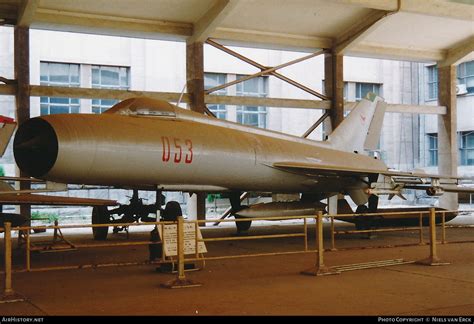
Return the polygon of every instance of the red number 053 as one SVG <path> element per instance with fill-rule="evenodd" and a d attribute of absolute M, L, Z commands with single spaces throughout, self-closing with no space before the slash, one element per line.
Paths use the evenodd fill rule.
<path fill-rule="evenodd" d="M 176 138 L 171 138 L 164 136 L 161 137 L 162 145 L 162 162 L 168 162 L 171 160 L 171 156 L 173 153 L 173 162 L 177 164 L 183 162 L 187 164 L 192 163 L 193 159 L 193 145 L 190 139 L 184 139 L 184 145 L 182 144 L 183 140 Z M 184 154 L 184 159 L 182 158 Z"/>

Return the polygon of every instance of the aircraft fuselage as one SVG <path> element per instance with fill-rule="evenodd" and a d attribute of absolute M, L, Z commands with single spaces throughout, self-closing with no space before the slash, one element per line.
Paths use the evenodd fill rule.
<path fill-rule="evenodd" d="M 382 161 L 363 155 L 331 149 L 317 142 L 288 136 L 279 138 L 262 130 L 251 132 L 235 129 L 234 124 L 221 121 L 217 125 L 186 119 L 162 117 L 143 117 L 114 114 L 77 114 L 73 115 L 51 115 L 31 119 L 22 125 L 15 139 L 15 157 L 20 168 L 35 177 L 58 182 L 118 186 L 142 187 L 147 186 L 162 187 L 166 190 L 217 191 L 323 192 L 340 192 L 348 188 L 364 188 L 368 185 L 354 177 L 318 177 L 286 172 L 272 167 L 273 163 L 283 161 L 289 162 L 316 163 L 323 165 L 357 167 L 362 165 L 379 169 L 385 167 Z"/>

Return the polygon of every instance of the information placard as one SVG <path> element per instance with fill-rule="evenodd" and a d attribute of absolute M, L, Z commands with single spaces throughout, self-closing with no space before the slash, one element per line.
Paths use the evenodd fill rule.
<path fill-rule="evenodd" d="M 168 224 L 170 225 L 158 226 L 159 236 L 163 238 L 164 250 L 165 256 L 177 256 L 177 245 L 178 240 L 177 233 L 177 224 Z M 183 223 L 184 231 L 184 254 L 196 254 L 196 232 L 198 236 L 198 239 L 202 239 L 202 235 L 198 226 L 197 231 L 196 231 L 196 223 Z M 204 242 L 198 242 L 198 253 L 206 253 L 207 251 L 206 247 Z M 162 231 L 164 231 L 164 237 L 163 235 Z"/>

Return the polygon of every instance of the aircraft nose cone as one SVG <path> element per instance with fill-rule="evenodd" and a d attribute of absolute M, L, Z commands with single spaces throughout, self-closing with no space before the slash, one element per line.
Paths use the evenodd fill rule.
<path fill-rule="evenodd" d="M 14 141 L 13 148 L 15 160 L 20 170 L 34 177 L 40 177 L 46 174 L 53 167 L 58 155 L 58 142 L 56 134 L 52 126 L 45 120 L 41 118 L 33 118 L 22 124 L 17 131 Z"/>

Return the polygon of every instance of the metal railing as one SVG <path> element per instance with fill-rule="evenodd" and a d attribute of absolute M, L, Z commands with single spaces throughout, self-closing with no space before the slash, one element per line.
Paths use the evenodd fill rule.
<path fill-rule="evenodd" d="M 195 286 L 199 285 L 186 278 L 184 268 L 186 262 L 252 257 L 301 253 L 316 253 L 316 263 L 314 267 L 301 273 L 320 276 L 319 275 L 331 274 L 349 270 L 406 263 L 402 260 L 385 260 L 373 262 L 335 267 L 327 267 L 324 263 L 324 248 L 323 217 L 329 217 L 331 221 L 331 250 L 336 250 L 335 243 L 335 234 L 342 234 L 399 231 L 419 231 L 419 244 L 425 244 L 423 240 L 423 215 L 429 213 L 430 225 L 430 256 L 420 263 L 433 265 L 444 264 L 437 255 L 436 224 L 436 214 L 440 212 L 442 220 L 440 225 L 442 229 L 442 244 L 449 243 L 446 239 L 446 228 L 451 227 L 446 225 L 446 214 L 453 212 L 459 213 L 461 211 L 437 211 L 432 208 L 425 212 L 387 213 L 378 215 L 417 215 L 419 219 L 419 227 L 414 227 L 344 231 L 335 231 L 334 224 L 334 218 L 342 219 L 348 217 L 363 216 L 363 214 L 323 215 L 321 211 L 316 215 L 286 217 L 276 218 L 252 218 L 252 220 L 280 220 L 303 219 L 303 231 L 298 233 L 243 236 L 237 236 L 202 238 L 198 235 L 199 224 L 216 221 L 214 220 L 204 220 L 184 221 L 183 217 L 178 217 L 177 222 L 122 223 L 112 225 L 117 226 L 134 226 L 151 225 L 161 229 L 162 235 L 158 241 L 121 242 L 86 244 L 73 244 L 77 248 L 108 247 L 119 247 L 137 245 L 161 244 L 161 260 L 153 262 L 135 262 L 69 266 L 64 266 L 32 268 L 31 263 L 31 248 L 30 231 L 36 229 L 54 229 L 56 238 L 58 232 L 62 229 L 82 228 L 107 227 L 112 224 L 72 225 L 60 226 L 56 224 L 52 226 L 18 227 L 12 229 L 10 223 L 5 222 L 4 226 L 5 268 L 5 279 L 4 298 L 11 298 L 14 294 L 12 287 L 12 272 L 23 272 L 72 269 L 78 269 L 109 266 L 170 263 L 177 263 L 177 279 L 162 286 L 171 288 Z M 292 251 L 215 256 L 204 256 L 198 252 L 199 243 L 244 240 L 275 239 L 282 238 L 299 238 L 303 238 L 303 249 Z M 24 270 L 12 271 L 12 230 L 25 233 L 26 257 Z M 177 224 L 177 259 L 166 259 L 165 252 L 165 244 L 166 240 L 164 226 L 169 224 Z M 195 252 L 193 257 L 185 258 L 184 227 L 186 223 L 194 223 L 194 240 Z M 316 249 L 309 249 L 308 236 L 308 221 L 312 218 L 315 222 Z M 248 221 L 248 219 L 238 219 L 234 220 L 222 220 L 222 222 L 231 222 Z"/>

